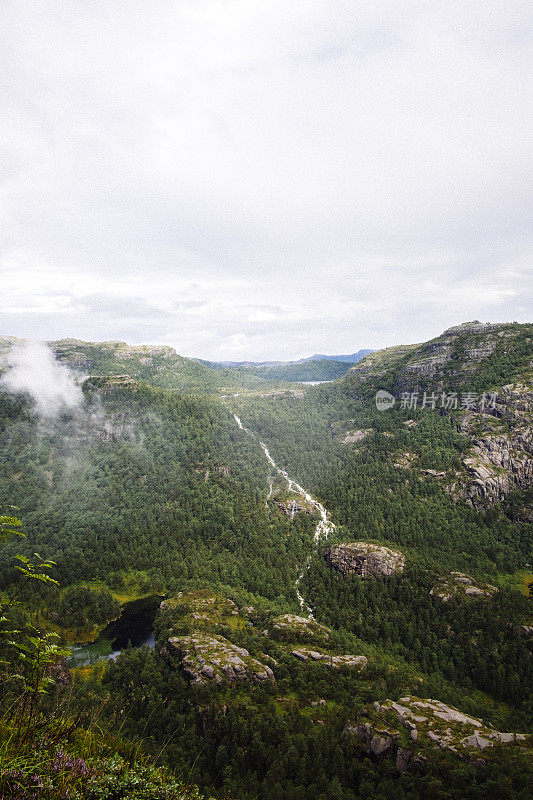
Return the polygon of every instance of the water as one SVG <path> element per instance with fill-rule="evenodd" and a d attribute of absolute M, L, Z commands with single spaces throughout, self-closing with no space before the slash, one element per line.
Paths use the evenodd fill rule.
<path fill-rule="evenodd" d="M 299 381 L 299 383 L 312 386 L 333 382 L 333 379 L 329 380 L 323 380 Z"/>
<path fill-rule="evenodd" d="M 239 428 L 254 438 L 258 440 L 268 462 L 273 469 L 286 480 L 289 490 L 303 497 L 320 515 L 320 520 L 315 529 L 313 541 L 315 549 L 323 541 L 327 540 L 330 533 L 335 530 L 335 526 L 329 519 L 329 514 L 323 505 L 309 494 L 304 488 L 289 476 L 287 472 L 276 464 L 267 447 L 261 440 L 257 439 L 256 435 L 244 426 L 238 416 L 234 414 L 234 418 Z M 295 581 L 295 590 L 302 612 L 306 613 L 310 619 L 314 619 L 312 610 L 305 600 L 300 591 L 301 581 L 309 568 L 312 554 L 310 554 L 304 563 Z M 272 493 L 272 481 L 270 481 L 268 498 Z"/>
<path fill-rule="evenodd" d="M 100 660 L 115 660 L 130 642 L 133 647 L 147 645 L 153 648 L 155 644 L 153 629 L 153 624 L 157 610 L 163 598 L 155 596 L 124 603 L 120 618 L 112 622 L 102 631 L 95 642 L 87 644 L 74 645 L 71 650 L 71 654 L 67 661 L 68 667 L 79 667 L 93 664 Z"/>

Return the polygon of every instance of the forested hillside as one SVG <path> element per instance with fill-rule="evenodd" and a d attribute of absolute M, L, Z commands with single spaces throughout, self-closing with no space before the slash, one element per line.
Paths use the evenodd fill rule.
<path fill-rule="evenodd" d="M 54 562 L 47 570 L 61 583 L 27 581 L 10 610 L 19 630 L 25 621 L 58 633 L 66 644 L 95 638 L 108 621 L 118 618 L 124 600 L 147 595 L 164 598 L 154 623 L 155 647 L 128 648 L 115 660 L 73 670 L 72 718 L 98 698 L 110 720 L 120 719 L 120 739 L 114 750 L 127 760 L 128 743 L 215 797 L 251 800 L 393 800 L 528 797 L 531 760 L 527 737 L 532 712 L 531 601 L 527 596 L 531 576 L 531 367 L 533 326 L 475 324 L 458 327 L 427 343 L 371 353 L 339 380 L 320 386 L 262 388 L 220 397 L 219 373 L 170 354 L 111 344 L 54 343 L 55 353 L 82 385 L 78 401 L 47 417 L 28 394 L 0 391 L 0 503 L 17 507 L 27 539 L 12 539 L 0 550 L 3 598 L 20 590 L 13 555 L 39 553 Z M 11 703 L 17 692 L 9 677 L 2 697 Z M 387 406 L 375 405 L 376 392 L 388 392 Z M 65 733 L 65 747 L 76 748 L 81 740 Z M 100 763 L 98 780 L 108 780 Z"/>
<path fill-rule="evenodd" d="M 57 574 L 62 583 L 73 583 L 89 576 L 111 584 L 126 579 L 130 571 L 144 571 L 148 588 L 171 591 L 191 581 L 230 584 L 270 597 L 292 598 L 293 573 L 303 556 L 310 522 L 300 518 L 292 526 L 284 515 L 267 516 L 264 500 L 267 470 L 260 448 L 239 431 L 231 415 L 217 400 L 183 396 L 128 379 L 93 378 L 85 381 L 83 407 L 44 424 L 32 415 L 28 401 L 4 394 L 0 396 L 2 451 L 0 490 L 1 503 L 17 504 L 24 519 L 28 549 L 43 551 L 57 563 Z M 5 565 L 12 555 L 8 547 L 2 555 Z"/>
<path fill-rule="evenodd" d="M 218 394 L 231 390 L 276 387 L 279 381 L 288 379 L 276 376 L 270 381 L 269 375 L 260 375 L 234 369 L 212 369 L 204 363 L 178 355 L 173 348 L 165 346 L 129 346 L 122 342 L 112 342 L 94 343 L 68 339 L 49 343 L 58 360 L 84 375 L 116 376 L 125 374 L 158 387 L 170 389 L 179 389 L 187 393 Z"/>

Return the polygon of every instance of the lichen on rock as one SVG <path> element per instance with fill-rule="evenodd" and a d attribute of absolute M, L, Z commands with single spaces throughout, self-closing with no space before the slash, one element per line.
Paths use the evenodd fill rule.
<path fill-rule="evenodd" d="M 272 634 L 276 638 L 287 640 L 324 642 L 329 639 L 330 629 L 325 626 L 318 623 L 313 619 L 291 614 L 285 614 L 278 617 L 273 620 Z"/>
<path fill-rule="evenodd" d="M 305 662 L 319 662 L 324 665 L 338 669 L 343 667 L 364 669 L 368 663 L 368 659 L 363 655 L 358 656 L 350 654 L 335 655 L 304 647 L 300 647 L 292 651 L 292 655 L 299 660 Z"/>
<path fill-rule="evenodd" d="M 180 668 L 188 680 L 194 685 L 205 684 L 212 679 L 217 685 L 227 681 L 231 683 L 248 680 L 258 683 L 267 680 L 274 680 L 274 675 L 271 668 L 250 656 L 249 651 L 232 643 L 222 636 L 208 634 L 196 630 L 192 634 L 181 636 L 169 637 L 164 652 L 171 662 Z"/>

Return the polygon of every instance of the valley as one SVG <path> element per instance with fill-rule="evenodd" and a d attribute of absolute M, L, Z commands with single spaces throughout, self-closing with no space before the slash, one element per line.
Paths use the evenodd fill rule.
<path fill-rule="evenodd" d="M 26 581 L 13 608 L 13 623 L 38 625 L 43 637 L 59 634 L 58 647 L 67 645 L 52 706 L 42 705 L 43 720 L 68 695 L 73 718 L 98 701 L 109 719 L 120 719 L 122 759 L 130 742 L 211 797 L 262 800 L 389 798 L 473 798 L 496 791 L 512 800 L 526 799 L 531 756 L 529 745 L 532 676 L 530 575 L 531 551 L 531 326 L 471 324 L 455 327 L 425 344 L 369 353 L 334 381 L 315 384 L 277 383 L 184 359 L 165 348 L 133 348 L 117 343 L 54 342 L 47 351 L 51 382 L 72 387 L 63 406 L 37 405 L 30 389 L 14 391 L 6 361 L 0 379 L 0 495 L 4 508 L 15 506 L 26 538 L 11 536 L 0 550 L 2 598 L 18 590 L 17 556 L 45 555 L 52 581 Z M 374 403 L 377 390 L 389 391 L 396 402 L 384 412 Z M 469 398 L 467 406 L 442 401 L 452 393 Z M 7 668 L 3 702 L 14 693 Z M 7 664 L 13 656 L 6 639 L 2 652 Z M 85 716 L 86 735 L 100 741 Z M 14 342 L 2 340 L 6 360 Z M 481 399 L 496 394 L 493 406 Z"/>

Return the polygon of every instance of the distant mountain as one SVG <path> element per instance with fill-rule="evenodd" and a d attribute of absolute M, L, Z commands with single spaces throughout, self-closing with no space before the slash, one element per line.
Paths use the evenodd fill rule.
<path fill-rule="evenodd" d="M 357 354 L 336 357 L 330 356 L 315 356 L 290 362 L 216 362 L 200 361 L 201 364 L 214 370 L 223 371 L 231 371 L 236 374 L 251 376 L 267 381 L 304 382 L 320 382 L 334 380 L 341 377 L 361 359 L 375 351 L 367 350 L 360 350 Z"/>
<path fill-rule="evenodd" d="M 236 374 L 247 375 L 252 375 L 265 381 L 304 382 L 324 382 L 331 381 L 344 376 L 353 365 L 352 363 L 325 359 L 319 360 L 310 360 L 302 362 L 292 362 L 257 365 L 243 365 L 231 368 Z"/>
<path fill-rule="evenodd" d="M 229 367 L 274 367 L 305 363 L 311 361 L 332 361 L 349 363 L 353 364 L 356 363 L 370 353 L 375 352 L 371 349 L 362 349 L 351 355 L 330 355 L 316 354 L 310 357 L 303 358 L 293 361 L 265 361 L 261 362 L 245 361 L 229 361 L 209 362 L 198 359 L 200 362 L 210 366 Z"/>
<path fill-rule="evenodd" d="M 371 349 L 362 349 L 351 355 L 332 355 L 316 354 L 310 357 L 300 359 L 297 363 L 303 363 L 316 360 L 329 360 L 339 362 L 356 363 L 366 356 L 375 351 Z"/>
<path fill-rule="evenodd" d="M 246 361 L 215 361 L 215 362 L 202 359 L 194 359 L 197 361 L 213 369 L 240 367 L 249 367 L 280 366 L 289 363 L 294 363 L 296 362 L 267 361 L 260 362 Z"/>

